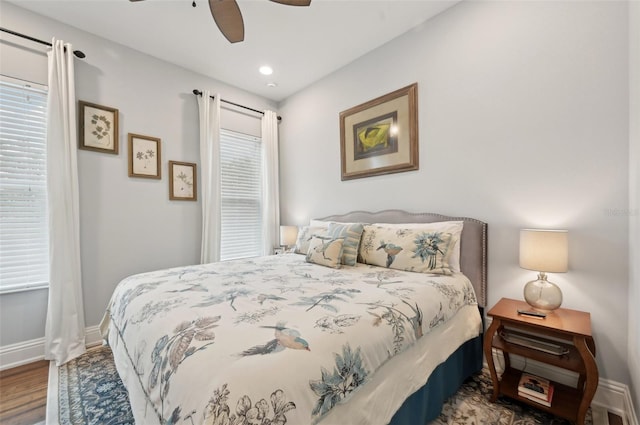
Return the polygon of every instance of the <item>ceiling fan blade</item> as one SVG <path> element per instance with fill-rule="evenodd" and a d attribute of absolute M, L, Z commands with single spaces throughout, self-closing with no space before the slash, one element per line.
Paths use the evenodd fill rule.
<path fill-rule="evenodd" d="M 244 25 L 241 13 L 238 5 L 235 0 L 209 0 L 209 5 L 214 21 L 224 36 L 232 43 L 240 42 L 244 40 Z"/>
<path fill-rule="evenodd" d="M 270 1 L 275 2 L 281 4 L 293 6 L 309 6 L 311 2 L 311 0 L 272 0 Z"/>
<path fill-rule="evenodd" d="M 131 2 L 135 2 L 142 1 L 144 0 L 128 0 Z"/>

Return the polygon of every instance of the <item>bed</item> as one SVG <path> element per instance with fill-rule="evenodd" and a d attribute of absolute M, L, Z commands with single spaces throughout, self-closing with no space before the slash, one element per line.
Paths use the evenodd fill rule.
<path fill-rule="evenodd" d="M 327 230 L 312 234 L 307 255 L 289 254 L 168 269 L 126 277 L 116 288 L 100 328 L 112 349 L 116 366 L 127 390 L 136 424 L 180 424 L 233 425 L 238 424 L 401 425 L 426 423 L 438 415 L 444 402 L 468 376 L 482 369 L 482 312 L 486 302 L 486 223 L 473 219 L 390 210 L 375 213 L 355 212 L 322 218 Z M 408 255 L 401 242 L 414 240 L 427 234 L 417 223 L 427 223 L 425 229 L 460 222 L 461 233 L 456 238 L 455 231 L 438 233 L 440 244 Z M 353 247 L 353 230 L 363 228 Z"/>

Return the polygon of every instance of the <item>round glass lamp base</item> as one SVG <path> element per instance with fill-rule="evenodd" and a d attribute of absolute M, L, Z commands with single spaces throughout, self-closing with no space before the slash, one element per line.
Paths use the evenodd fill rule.
<path fill-rule="evenodd" d="M 561 290 L 557 285 L 544 279 L 538 279 L 527 283 L 524 288 L 524 297 L 527 303 L 537 310 L 545 312 L 550 312 L 560 307 L 563 299 Z"/>

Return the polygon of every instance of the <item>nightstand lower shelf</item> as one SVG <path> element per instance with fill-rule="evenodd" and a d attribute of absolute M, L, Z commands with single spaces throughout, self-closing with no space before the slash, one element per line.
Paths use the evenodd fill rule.
<path fill-rule="evenodd" d="M 499 383 L 500 393 L 514 399 L 542 410 L 575 422 L 577 421 L 577 412 L 574 406 L 579 405 L 583 395 L 578 389 L 554 382 L 553 383 L 556 389 L 550 407 L 545 406 L 525 398 L 518 395 L 518 384 L 523 371 L 510 368 L 503 373 Z"/>

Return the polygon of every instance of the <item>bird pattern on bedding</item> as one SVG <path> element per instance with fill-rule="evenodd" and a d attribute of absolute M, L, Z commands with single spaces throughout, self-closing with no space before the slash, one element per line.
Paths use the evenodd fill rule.
<path fill-rule="evenodd" d="M 404 350 L 433 328 L 453 317 L 462 306 L 477 304 L 470 281 L 462 274 L 447 276 L 391 270 L 361 264 L 335 269 L 307 263 L 301 255 L 290 254 L 175 268 L 131 276 L 123 280 L 115 290 L 105 316 L 108 327 L 108 341 L 115 355 L 129 364 L 145 397 L 130 397 L 134 412 L 146 412 L 144 417 L 136 417 L 137 422 L 166 424 L 247 425 L 314 424 L 337 404 L 345 402 L 387 360 Z"/>

